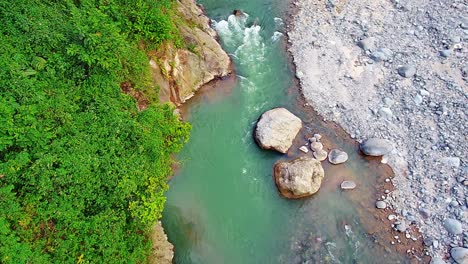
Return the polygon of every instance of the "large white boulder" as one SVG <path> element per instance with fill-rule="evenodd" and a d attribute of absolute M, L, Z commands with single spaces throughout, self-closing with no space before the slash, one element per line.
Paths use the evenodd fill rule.
<path fill-rule="evenodd" d="M 293 143 L 293 141 L 301 129 L 302 127 L 302 120 L 284 108 L 275 108 L 264 113 L 259 120 L 255 132 L 255 138 L 260 147 L 264 149 L 272 149 L 283 153 L 287 152 Z"/>

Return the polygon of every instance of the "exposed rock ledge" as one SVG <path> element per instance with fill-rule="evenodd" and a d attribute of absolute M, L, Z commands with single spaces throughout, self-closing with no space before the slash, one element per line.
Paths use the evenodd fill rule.
<path fill-rule="evenodd" d="M 187 49 L 177 49 L 173 43 L 166 44 L 151 56 L 150 64 L 152 69 L 152 76 L 155 83 L 160 87 L 159 95 L 161 102 L 172 102 L 178 106 L 193 96 L 195 92 L 205 84 L 217 78 L 225 76 L 230 73 L 230 58 L 217 41 L 217 32 L 210 27 L 210 19 L 204 15 L 203 10 L 196 4 L 194 0 L 177 0 L 178 14 L 181 19 L 177 26 L 185 41 L 188 47 Z"/>

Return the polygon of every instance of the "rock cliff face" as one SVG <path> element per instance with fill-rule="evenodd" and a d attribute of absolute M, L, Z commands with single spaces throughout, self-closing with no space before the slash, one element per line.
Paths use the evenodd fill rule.
<path fill-rule="evenodd" d="M 152 70 L 152 76 L 155 83 L 160 87 L 159 95 L 161 102 L 166 102 L 170 101 L 176 105 L 180 105 L 193 96 L 195 92 L 205 84 L 217 78 L 225 76 L 230 73 L 230 58 L 216 40 L 217 34 L 210 26 L 210 20 L 203 13 L 202 9 L 196 5 L 195 0 L 178 0 L 177 2 L 180 21 L 177 26 L 185 41 L 188 48 L 184 49 L 177 49 L 175 45 L 170 43 L 165 45 L 151 55 L 150 63 Z"/>

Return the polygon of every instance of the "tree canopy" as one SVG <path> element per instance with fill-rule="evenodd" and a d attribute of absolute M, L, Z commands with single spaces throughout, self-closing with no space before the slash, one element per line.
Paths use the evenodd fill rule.
<path fill-rule="evenodd" d="M 0 248 L 0 263 L 140 263 L 145 261 L 151 246 L 147 236 L 149 229 L 161 215 L 165 199 L 164 193 L 167 189 L 166 178 L 171 172 L 171 155 L 179 151 L 188 138 L 190 125 L 179 121 L 171 106 L 154 101 L 143 111 L 138 110 L 135 99 L 121 91 L 122 82 L 139 91 L 157 90 L 150 80 L 148 59 L 142 46 L 153 48 L 165 41 L 179 42 L 180 38 L 171 18 L 173 7 L 170 0 L 14 0 L 0 0 Z"/>

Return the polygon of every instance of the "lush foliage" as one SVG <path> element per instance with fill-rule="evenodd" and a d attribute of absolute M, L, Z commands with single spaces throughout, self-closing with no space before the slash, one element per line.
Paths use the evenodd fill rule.
<path fill-rule="evenodd" d="M 160 216 L 165 199 L 163 193 L 167 189 L 166 178 L 171 171 L 171 154 L 178 151 L 188 138 L 189 125 L 178 121 L 171 107 L 154 102 L 144 111 L 138 112 L 135 99 L 121 92 L 120 84 L 125 82 L 137 90 L 154 89 L 149 80 L 148 61 L 140 43 L 158 45 L 164 41 L 179 41 L 171 17 L 171 2 L 167 0 L 14 0 L 0 0 L 0 251 L 0 263 L 143 263 L 151 246 L 146 235 L 150 227 Z"/>

